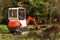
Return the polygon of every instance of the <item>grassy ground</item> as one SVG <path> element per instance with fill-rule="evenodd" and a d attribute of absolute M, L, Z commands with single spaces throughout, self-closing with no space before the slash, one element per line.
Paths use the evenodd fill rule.
<path fill-rule="evenodd" d="M 36 35 L 34 36 L 33 37 L 34 33 L 33 35 L 32 31 L 30 35 L 16 35 L 10 34 L 6 25 L 0 25 L 0 40 L 41 40 L 41 38 L 40 37 L 36 37 Z M 56 37 L 57 37 L 57 40 L 59 39 L 60 40 L 60 31 Z M 29 27 L 33 28 L 35 26 L 33 25 L 28 25 L 28 28 L 31 28 Z M 49 40 L 48 37 L 47 40 Z"/>

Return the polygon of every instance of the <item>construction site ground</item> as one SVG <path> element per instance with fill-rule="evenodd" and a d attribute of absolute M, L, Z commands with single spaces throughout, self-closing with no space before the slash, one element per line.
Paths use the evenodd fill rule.
<path fill-rule="evenodd" d="M 30 28 L 32 28 L 32 30 L 28 32 L 30 33 L 25 35 L 13 34 L 9 33 L 9 31 L 7 27 L 7 25 L 0 25 L 0 40 L 41 40 L 41 38 L 40 33 L 42 29 L 40 30 L 36 30 L 38 29 L 34 30 L 35 26 L 33 25 L 29 25 L 27 26 L 28 30 Z M 56 40 L 60 40 L 60 32 L 58 32 L 57 35 L 54 36 L 56 36 Z M 50 40 L 47 36 L 46 40 Z M 44 26 L 49 26 L 50 27 L 52 25 L 46 25 Z M 59 26 L 60 28 L 60 25 L 58 25 Z M 43 26 L 42 24 L 41 26 Z M 45 30 L 44 28 L 43 30 Z"/>

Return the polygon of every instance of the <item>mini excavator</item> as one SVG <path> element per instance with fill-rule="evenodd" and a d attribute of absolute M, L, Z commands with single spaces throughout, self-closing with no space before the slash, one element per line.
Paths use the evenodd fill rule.
<path fill-rule="evenodd" d="M 21 2 L 18 2 L 18 6 L 20 7 L 14 8 L 9 8 L 8 11 L 8 21 L 9 19 L 8 24 L 8 28 L 11 33 L 18 32 L 16 31 L 20 32 L 22 28 L 24 30 L 30 22 L 31 21 L 34 23 L 37 29 L 41 29 L 40 28 L 36 21 L 34 17 L 28 16 L 26 20 L 26 10 L 23 6 L 25 5 Z"/>

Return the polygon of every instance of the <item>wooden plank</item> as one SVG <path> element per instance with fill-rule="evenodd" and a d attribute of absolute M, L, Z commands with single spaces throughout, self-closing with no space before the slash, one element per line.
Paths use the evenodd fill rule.
<path fill-rule="evenodd" d="M 24 35 L 28 35 L 29 31 L 25 31 L 20 34 Z"/>
<path fill-rule="evenodd" d="M 41 32 L 54 26 L 51 25 L 49 26 L 48 26 L 44 28 L 43 28 L 39 31 Z"/>
<path fill-rule="evenodd" d="M 39 29 L 41 30 L 34 30 L 34 32 L 39 32 L 40 33 L 45 30 L 50 28 L 54 26 L 50 25 L 44 28 Z"/>

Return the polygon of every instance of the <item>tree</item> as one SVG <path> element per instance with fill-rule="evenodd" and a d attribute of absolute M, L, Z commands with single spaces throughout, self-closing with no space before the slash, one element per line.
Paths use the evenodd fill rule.
<path fill-rule="evenodd" d="M 58 4 L 57 0 L 53 0 L 52 2 L 52 0 L 48 0 L 49 6 L 48 7 L 48 11 L 50 18 L 50 25 L 52 22 L 52 18 L 53 20 L 54 16 L 58 16 L 57 13 L 58 15 L 57 11 L 58 7 L 57 4 L 58 6 L 57 2 Z"/>
<path fill-rule="evenodd" d="M 45 15 L 47 15 L 46 11 L 47 13 L 46 9 L 47 11 L 48 3 L 48 2 L 44 0 L 28 0 L 23 2 L 25 2 L 25 7 L 27 10 L 27 14 L 33 16 L 38 20 L 40 20 L 38 19 Z"/>
<path fill-rule="evenodd" d="M 0 0 L 0 21 L 1 23 L 2 19 L 7 21 L 7 20 L 8 8 L 10 7 L 14 7 L 16 4 L 16 0 Z"/>

